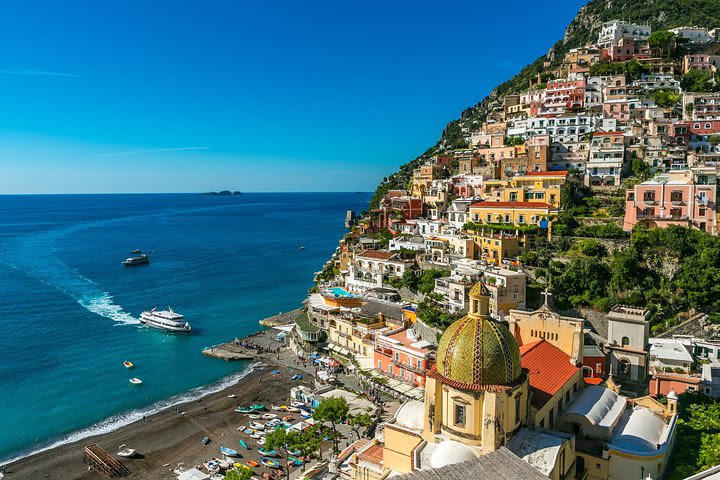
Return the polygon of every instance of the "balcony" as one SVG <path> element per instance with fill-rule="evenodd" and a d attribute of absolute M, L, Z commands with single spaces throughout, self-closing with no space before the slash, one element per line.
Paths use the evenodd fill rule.
<path fill-rule="evenodd" d="M 395 366 L 424 376 L 425 370 L 413 365 L 407 364 L 403 362 L 393 359 L 391 359 L 390 363 Z"/>

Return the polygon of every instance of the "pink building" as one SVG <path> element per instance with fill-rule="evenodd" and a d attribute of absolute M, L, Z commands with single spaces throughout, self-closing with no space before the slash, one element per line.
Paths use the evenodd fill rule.
<path fill-rule="evenodd" d="M 680 170 L 658 175 L 653 179 L 637 185 L 626 193 L 626 210 L 623 229 L 630 231 L 638 222 L 652 228 L 664 228 L 668 225 L 676 225 L 697 228 L 712 234 L 717 234 L 716 205 L 716 174 L 714 168 L 700 168 L 692 170 Z"/>
<path fill-rule="evenodd" d="M 542 93 L 542 108 L 545 113 L 562 113 L 572 108 L 583 108 L 585 99 L 586 82 L 584 77 L 570 80 L 561 79 L 549 81 Z"/>
<path fill-rule="evenodd" d="M 700 54 L 692 54 L 683 56 L 682 69 L 683 73 L 686 73 L 691 70 L 704 71 L 711 73 L 715 72 L 720 64 L 720 56 L 716 55 Z"/>
<path fill-rule="evenodd" d="M 618 122 L 627 123 L 630 119 L 630 102 L 626 99 L 616 99 L 614 100 L 608 100 L 603 103 L 603 112 L 606 116 L 615 118 Z"/>
<path fill-rule="evenodd" d="M 608 49 L 603 52 L 604 59 L 616 62 L 621 61 L 627 61 L 633 59 L 646 59 L 651 57 L 651 50 L 649 49 L 647 41 L 637 41 L 631 37 L 623 37 L 611 45 Z"/>
<path fill-rule="evenodd" d="M 453 184 L 453 189 L 455 194 L 462 198 L 464 198 L 482 195 L 483 187 L 484 175 L 457 175 L 452 178 Z"/>
<path fill-rule="evenodd" d="M 401 328 L 380 335 L 376 335 L 374 353 L 374 367 L 385 375 L 399 380 L 416 387 L 424 387 L 427 372 L 434 363 L 434 347 L 428 342 L 417 337 L 412 329 Z"/>

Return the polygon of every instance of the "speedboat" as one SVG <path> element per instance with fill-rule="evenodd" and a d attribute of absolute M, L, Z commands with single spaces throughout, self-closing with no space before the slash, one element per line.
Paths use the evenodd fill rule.
<path fill-rule="evenodd" d="M 266 414 L 262 414 L 261 417 L 266 420 L 272 420 L 277 418 L 278 416 L 279 415 L 268 413 L 264 413 Z"/>
<path fill-rule="evenodd" d="M 159 311 L 154 308 L 152 310 L 142 312 L 139 319 L 141 323 L 151 327 L 169 332 L 178 333 L 190 333 L 191 327 L 189 323 L 184 320 L 184 316 L 175 312 L 170 308 L 168 306 L 168 310 L 161 310 Z"/>
<path fill-rule="evenodd" d="M 139 249 L 133 249 L 130 253 L 135 255 L 140 254 L 142 254 L 142 251 Z"/>
<path fill-rule="evenodd" d="M 137 453 L 136 449 L 129 448 L 124 444 L 117 448 L 121 449 L 120 450 L 117 454 L 117 455 L 122 457 L 129 458 L 134 457 Z"/>
<path fill-rule="evenodd" d="M 126 259 L 121 263 L 126 266 L 134 266 L 138 265 L 149 264 L 150 260 L 149 261 L 149 256 L 145 254 L 141 254 L 141 255 L 130 257 Z"/>
<path fill-rule="evenodd" d="M 134 377 L 129 379 L 129 382 L 134 385 L 140 385 L 144 382 L 138 378 Z"/>
<path fill-rule="evenodd" d="M 220 449 L 221 453 L 229 457 L 237 457 L 239 453 L 235 450 L 227 447 L 221 446 Z"/>
<path fill-rule="evenodd" d="M 252 413 L 254 410 L 250 407 L 237 407 L 235 410 L 236 413 L 240 413 L 247 414 Z"/>
<path fill-rule="evenodd" d="M 128 361 L 124 361 L 123 364 L 126 368 L 133 368 L 134 366 L 134 364 L 132 362 Z"/>

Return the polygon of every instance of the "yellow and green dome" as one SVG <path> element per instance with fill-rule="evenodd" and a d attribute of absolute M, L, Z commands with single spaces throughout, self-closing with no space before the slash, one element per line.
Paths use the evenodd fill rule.
<path fill-rule="evenodd" d="M 440 339 L 436 355 L 436 371 L 448 383 L 458 388 L 480 390 L 490 387 L 506 386 L 514 384 L 522 374 L 521 358 L 517 342 L 508 329 L 504 325 L 484 317 L 474 316 L 467 316 L 451 324 Z"/>

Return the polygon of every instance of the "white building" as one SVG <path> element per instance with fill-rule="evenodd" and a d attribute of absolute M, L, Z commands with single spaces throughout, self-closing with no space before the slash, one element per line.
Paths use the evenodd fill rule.
<path fill-rule="evenodd" d="M 694 359 L 687 347 L 683 342 L 677 339 L 665 338 L 650 338 L 651 345 L 650 350 L 650 368 L 657 372 L 671 371 L 677 373 L 688 373 L 694 361 Z"/>
<path fill-rule="evenodd" d="M 586 185 L 619 185 L 625 169 L 625 148 L 621 132 L 596 132 L 593 136 L 590 147 L 590 152 L 585 174 L 584 181 Z"/>
<path fill-rule="evenodd" d="M 649 91 L 659 89 L 668 90 L 672 90 L 679 93 L 681 92 L 681 88 L 679 80 L 675 79 L 673 75 L 669 74 L 643 74 L 640 79 L 633 82 L 633 85 L 642 87 L 644 91 Z"/>
<path fill-rule="evenodd" d="M 648 375 L 648 354 L 650 326 L 648 320 L 649 312 L 645 309 L 621 305 L 615 305 L 608 314 L 608 341 L 605 347 L 608 352 L 611 371 L 618 377 L 621 384 L 627 380 L 638 383 L 645 383 Z"/>
<path fill-rule="evenodd" d="M 368 250 L 356 255 L 350 264 L 349 273 L 346 282 L 346 286 L 350 291 L 357 292 L 364 292 L 370 289 L 382 287 L 385 282 L 386 277 L 392 276 L 397 277 L 402 277 L 405 272 L 411 268 L 414 262 L 401 260 L 397 254 L 393 252 L 378 250 Z"/>
<path fill-rule="evenodd" d="M 637 40 L 647 40 L 652 32 L 651 26 L 647 25 L 634 24 L 620 20 L 613 20 L 604 23 L 602 28 L 599 34 L 597 44 L 602 47 L 606 47 L 622 38 L 627 37 Z"/>
<path fill-rule="evenodd" d="M 589 157 L 589 152 L 590 142 L 572 142 L 562 143 L 556 142 L 552 144 L 551 154 L 551 158 L 548 163 L 548 170 L 570 170 L 574 169 L 584 173 Z"/>
<path fill-rule="evenodd" d="M 540 135 L 549 135 L 554 142 L 569 143 L 576 143 L 580 141 L 583 136 L 600 128 L 603 120 L 601 115 L 597 114 L 568 114 L 555 117 L 532 117 L 527 119 L 527 136 L 532 137 Z"/>
<path fill-rule="evenodd" d="M 709 34 L 709 29 L 695 26 L 685 26 L 681 27 L 678 27 L 668 30 L 673 33 L 679 38 L 686 39 L 690 43 L 707 43 L 716 39 Z"/>

